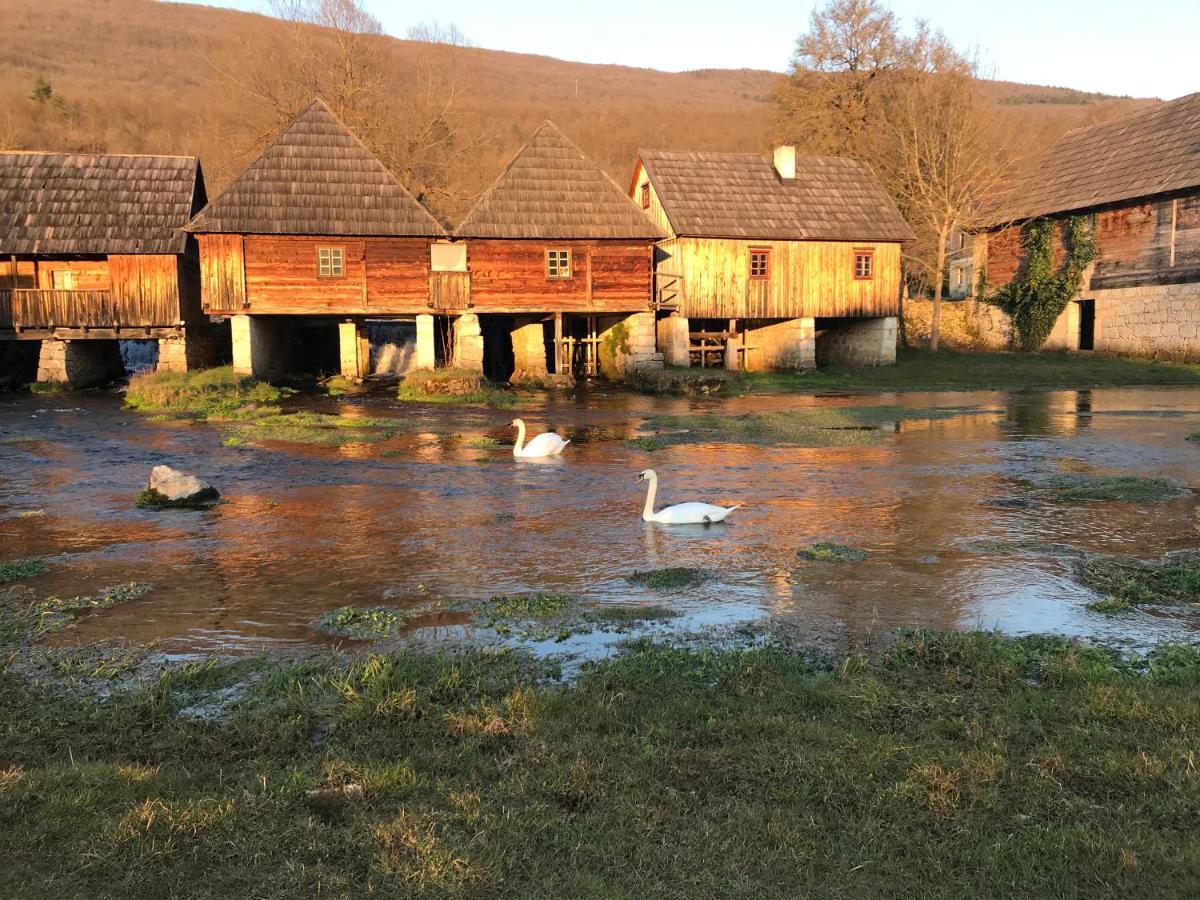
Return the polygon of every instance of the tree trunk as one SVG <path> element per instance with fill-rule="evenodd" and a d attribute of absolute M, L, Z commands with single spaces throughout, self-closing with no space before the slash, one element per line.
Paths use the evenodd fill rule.
<path fill-rule="evenodd" d="M 943 282 L 945 266 L 945 255 L 948 236 L 947 229 L 939 229 L 937 240 L 936 253 L 935 292 L 934 296 L 931 321 L 930 350 L 936 353 L 939 349 L 941 306 L 943 295 Z"/>

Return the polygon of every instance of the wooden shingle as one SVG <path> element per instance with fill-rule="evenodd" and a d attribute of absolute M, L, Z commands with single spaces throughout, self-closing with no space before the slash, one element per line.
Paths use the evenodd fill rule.
<path fill-rule="evenodd" d="M 439 223 L 319 98 L 303 110 L 241 175 L 195 217 L 186 229 L 195 233 L 322 235 L 353 236 L 442 236 L 446 233 Z"/>
<path fill-rule="evenodd" d="M 639 156 L 676 236 L 762 240 L 907 241 L 914 235 L 868 166 L 855 160 L 829 157 L 796 157 L 796 178 L 782 179 L 770 159 L 754 154 L 641 150 Z"/>
<path fill-rule="evenodd" d="M 128 254 L 182 254 L 186 236 L 182 228 L 205 200 L 202 172 L 197 157 L 20 152 L 0 152 L 0 254 L 85 255 Z"/>
<path fill-rule="evenodd" d="M 541 125 L 455 230 L 457 237 L 513 239 L 634 239 L 657 240 L 666 236 L 645 216 L 624 191 L 548 120 Z"/>

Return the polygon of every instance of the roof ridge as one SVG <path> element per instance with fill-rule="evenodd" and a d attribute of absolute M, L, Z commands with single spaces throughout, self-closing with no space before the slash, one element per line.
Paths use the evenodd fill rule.
<path fill-rule="evenodd" d="M 184 159 L 199 160 L 199 154 L 161 154 L 139 153 L 99 153 L 53 150 L 29 150 L 5 149 L 0 151 L 0 155 L 10 156 L 23 155 L 54 156 L 75 156 L 101 158 L 143 158 Z"/>

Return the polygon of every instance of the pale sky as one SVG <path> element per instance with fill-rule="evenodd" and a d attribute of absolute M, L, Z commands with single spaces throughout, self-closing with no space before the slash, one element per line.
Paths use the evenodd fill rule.
<path fill-rule="evenodd" d="M 432 20 L 455 25 L 477 46 L 593 63 L 609 63 L 679 71 L 704 68 L 787 69 L 797 35 L 806 29 L 814 2 L 702 0 L 684 2 L 611 0 L 601 3 L 555 0 L 462 0 L 442 5 L 364 0 L 392 36 L 403 37 L 411 24 Z M 1200 0 L 1144 0 L 1138 4 L 1113 0 L 1004 0 L 979 4 L 971 0 L 893 0 L 889 5 L 905 23 L 922 17 L 944 30 L 960 49 L 978 51 L 988 75 L 998 79 L 1131 96 L 1169 99 L 1200 90 Z M 267 0 L 212 0 L 211 5 L 266 12 Z"/>

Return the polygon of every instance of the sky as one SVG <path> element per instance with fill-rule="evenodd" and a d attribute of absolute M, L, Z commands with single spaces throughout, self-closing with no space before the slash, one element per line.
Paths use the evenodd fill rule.
<path fill-rule="evenodd" d="M 389 34 L 402 38 L 411 25 L 430 21 L 456 25 L 472 43 L 485 48 L 546 55 L 575 61 L 629 65 L 679 71 L 703 68 L 748 68 L 786 70 L 798 35 L 806 29 L 814 3 L 794 0 L 757 0 L 753 3 L 712 0 L 638 2 L 607 0 L 603 3 L 556 0 L 465 0 L 443 5 L 363 0 Z M 1144 0 L 1135 4 L 1118 0 L 1008 0 L 984 3 L 967 0 L 892 0 L 887 4 L 905 24 L 922 17 L 943 30 L 960 49 L 977 53 L 989 78 L 1131 96 L 1169 99 L 1200 90 L 1200 0 Z M 211 5 L 266 12 L 266 0 L 210 0 Z"/>

